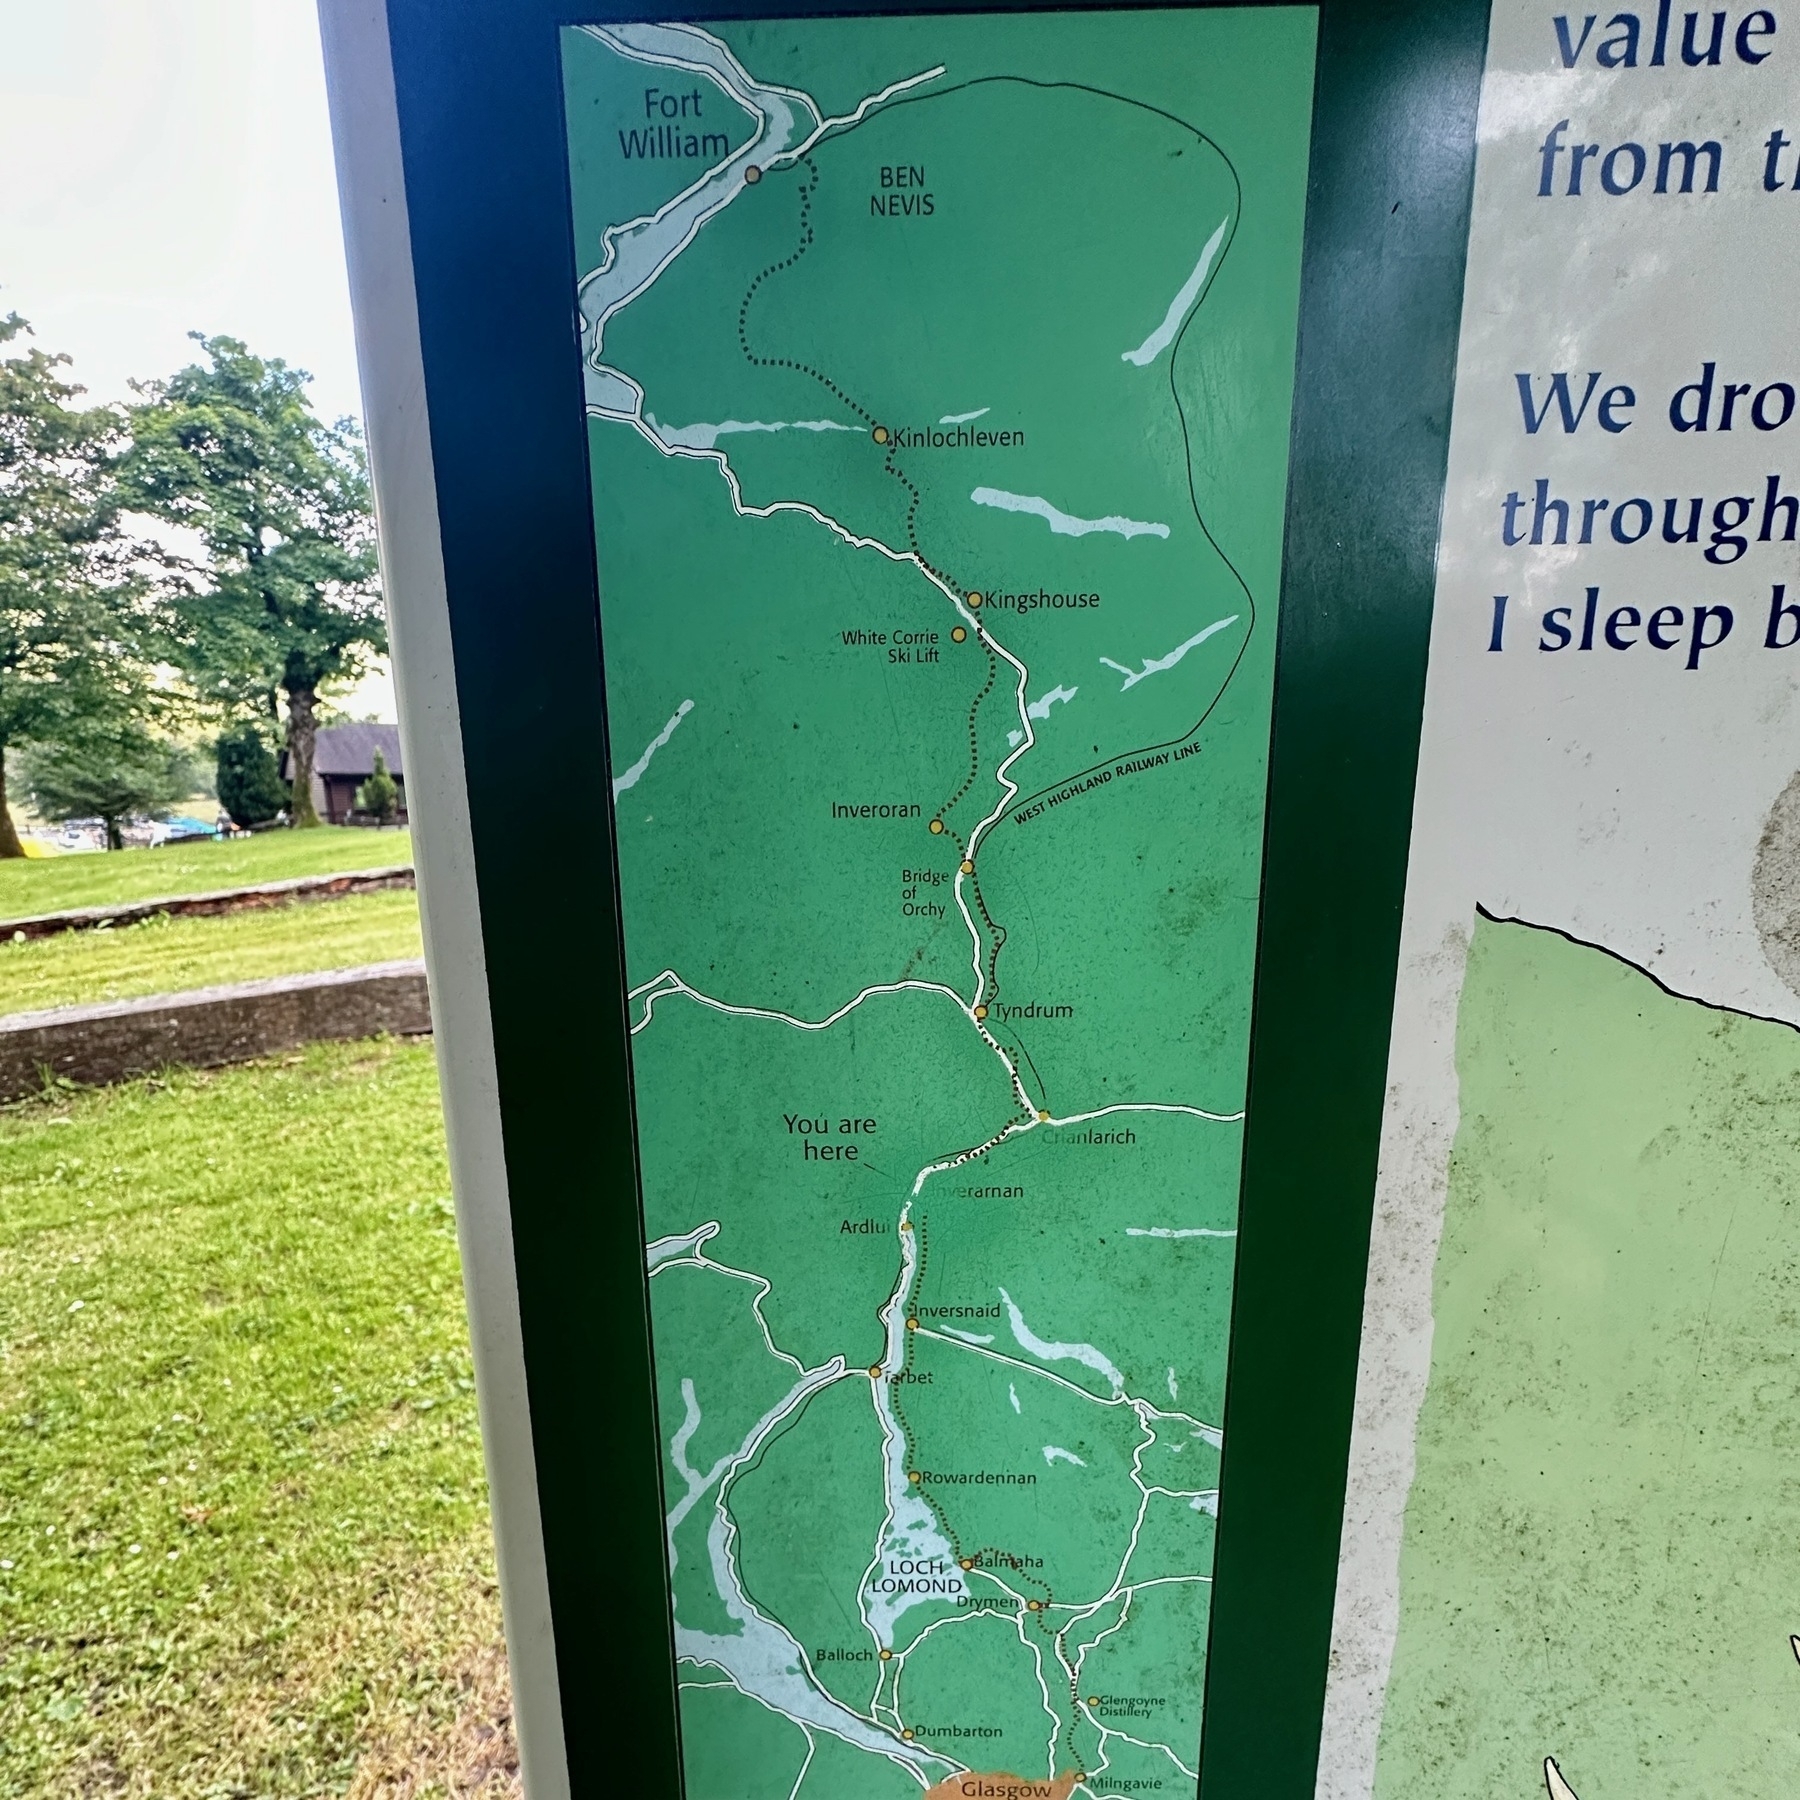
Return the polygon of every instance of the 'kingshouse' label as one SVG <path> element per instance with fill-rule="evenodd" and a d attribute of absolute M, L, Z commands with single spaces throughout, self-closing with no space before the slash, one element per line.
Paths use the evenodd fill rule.
<path fill-rule="evenodd" d="M 1044 611 L 1056 613 L 1092 610 L 1100 606 L 1102 597 L 1098 591 L 1054 591 L 1041 586 L 1017 591 L 994 590 L 985 594 L 985 604 L 990 608 L 1022 614 Z"/>

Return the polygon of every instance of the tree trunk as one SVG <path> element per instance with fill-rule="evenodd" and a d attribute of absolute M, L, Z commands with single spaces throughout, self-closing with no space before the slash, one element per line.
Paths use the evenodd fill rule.
<path fill-rule="evenodd" d="M 287 687 L 288 715 L 286 740 L 292 769 L 289 815 L 291 826 L 297 828 L 315 827 L 321 824 L 312 795 L 316 732 L 316 691 L 309 686 Z"/>
<path fill-rule="evenodd" d="M 26 854 L 10 814 L 7 793 L 4 748 L 0 746 L 0 859 L 23 858 Z"/>

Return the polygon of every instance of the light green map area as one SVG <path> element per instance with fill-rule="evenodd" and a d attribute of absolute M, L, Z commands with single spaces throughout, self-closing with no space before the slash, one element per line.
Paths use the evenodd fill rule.
<path fill-rule="evenodd" d="M 1191 1792 L 1197 1765 L 1233 1262 L 1315 31 L 1310 9 L 581 27 L 563 39 L 580 303 L 684 1751 L 692 1800 L 870 1800 L 983 1792 L 980 1775 L 1012 1773 L 1043 1797 Z"/>
<path fill-rule="evenodd" d="M 1536 927 L 1482 921 L 1473 940 L 1458 1018 L 1460 1109 L 1434 1293 L 1435 1334 L 1402 1551 L 1400 1626 L 1380 1740 L 1377 1800 L 1524 1800 L 1545 1793 L 1544 1758 L 1553 1757 L 1579 1800 L 1663 1800 L 1792 1794 L 1800 1784 L 1800 1677 L 1789 1635 L 1800 1630 L 1800 1487 L 1794 1479 L 1800 1373 L 1800 1265 L 1794 1120 L 1800 1101 L 1800 1032 L 1669 995 L 1629 964 Z"/>

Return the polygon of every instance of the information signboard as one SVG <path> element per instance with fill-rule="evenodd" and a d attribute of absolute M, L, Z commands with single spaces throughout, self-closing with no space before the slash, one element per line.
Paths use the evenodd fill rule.
<path fill-rule="evenodd" d="M 841 1796 L 1422 1800 L 1786 1795 L 1800 1682 L 1792 1137 L 1800 1099 L 1800 478 L 1782 459 L 1799 392 L 1785 325 L 1800 274 L 1800 24 L 1782 6 L 1574 13 L 1550 1 L 1135 9 L 717 8 L 328 0 L 325 15 L 520 1722 L 532 1791 L 834 1800 Z"/>
<path fill-rule="evenodd" d="M 591 26 L 566 32 L 564 53 L 620 883 L 684 1754 L 703 1792 L 734 1769 L 742 1791 L 957 1795 L 965 1778 L 1036 1778 L 1032 1792 L 1195 1779 L 1224 1398 L 1315 36 L 1310 11 L 1272 10 Z"/>
<path fill-rule="evenodd" d="M 1800 1530 L 1794 1477 L 1796 1252 L 1794 1146 L 1800 1091 L 1796 845 L 1800 724 L 1792 353 L 1800 22 L 1789 8 L 1630 8 L 1610 17 L 1507 0 L 1494 9 L 1484 92 L 1456 397 L 1321 1780 L 1320 1797 L 1522 1795 L 1548 1778 L 1551 1795 L 1778 1795 L 1792 1790 L 1800 1676 Z"/>

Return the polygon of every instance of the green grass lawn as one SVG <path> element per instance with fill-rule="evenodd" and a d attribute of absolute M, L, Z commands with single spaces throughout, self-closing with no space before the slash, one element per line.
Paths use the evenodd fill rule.
<path fill-rule="evenodd" d="M 120 999 L 264 977 L 419 957 L 422 953 L 416 894 L 401 890 L 210 917 L 156 917 L 136 924 L 13 942 L 0 937 L 0 1015 L 49 1007 Z"/>
<path fill-rule="evenodd" d="M 301 876 L 411 863 L 410 832 L 324 826 L 304 831 L 277 830 L 223 842 L 205 841 L 161 848 L 0 861 L 0 919 L 257 884 Z"/>
<path fill-rule="evenodd" d="M 426 1745 L 504 1737 L 468 1722 L 470 1707 L 504 1708 L 491 1542 L 431 1046 L 382 1040 L 319 1046 L 267 1063 L 59 1097 L 0 1110 L 0 1797 L 61 1800 L 93 1795 L 179 1800 L 448 1793 Z M 496 1791 L 459 1765 L 457 1793 Z"/>

